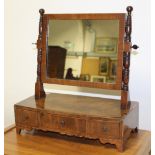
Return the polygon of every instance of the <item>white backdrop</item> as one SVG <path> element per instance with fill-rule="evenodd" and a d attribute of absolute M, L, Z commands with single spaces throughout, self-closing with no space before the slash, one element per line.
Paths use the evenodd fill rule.
<path fill-rule="evenodd" d="M 151 55 L 150 48 L 150 2 L 143 0 L 128 0 L 124 1 L 120 0 L 109 0 L 105 1 L 97 0 L 68 0 L 64 1 L 60 0 L 35 0 L 31 1 L 27 0 L 5 0 L 5 104 L 4 102 L 5 110 L 5 122 L 4 126 L 6 127 L 14 123 L 14 112 L 13 105 L 18 102 L 34 94 L 34 85 L 36 77 L 36 55 L 37 53 L 35 47 L 32 43 L 36 42 L 37 37 L 38 33 L 38 25 L 39 15 L 38 10 L 43 7 L 47 13 L 91 13 L 126 12 L 126 8 L 128 5 L 132 5 L 134 9 L 133 14 L 133 23 L 132 42 L 140 46 L 138 50 L 139 54 L 135 55 L 132 55 L 131 61 L 130 82 L 130 94 L 131 100 L 135 100 L 140 102 L 139 125 L 141 129 L 151 130 L 150 117 L 151 99 L 150 90 L 151 85 L 150 78 L 150 59 Z M 79 88 L 76 87 L 72 88 L 75 91 L 80 91 L 79 94 L 84 94 Z M 102 90 L 96 90 L 96 94 Z M 104 96 L 101 92 L 99 96 Z M 56 87 L 56 89 L 62 88 L 63 87 Z M 90 93 L 86 95 L 92 95 Z M 68 88 L 63 88 L 64 89 L 69 89 Z"/>

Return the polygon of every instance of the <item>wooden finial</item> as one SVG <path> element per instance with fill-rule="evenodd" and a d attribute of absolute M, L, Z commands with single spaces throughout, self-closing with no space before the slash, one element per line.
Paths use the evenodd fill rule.
<path fill-rule="evenodd" d="M 128 6 L 126 10 L 127 10 L 128 13 L 125 27 L 125 32 L 126 34 L 125 39 L 127 42 L 131 42 L 131 38 L 132 26 L 132 20 L 131 13 L 133 9 L 133 7 L 132 6 Z"/>
<path fill-rule="evenodd" d="M 131 15 L 132 10 L 133 12 L 133 7 L 132 6 L 128 6 L 126 9 L 129 15 L 130 13 Z"/>
<path fill-rule="evenodd" d="M 40 9 L 39 11 L 40 15 L 42 15 L 46 12 L 45 11 L 44 9 Z"/>

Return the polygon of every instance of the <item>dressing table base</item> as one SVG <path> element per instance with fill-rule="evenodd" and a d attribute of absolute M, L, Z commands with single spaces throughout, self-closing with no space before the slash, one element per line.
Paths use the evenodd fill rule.
<path fill-rule="evenodd" d="M 44 98 L 36 100 L 35 101 L 35 97 L 31 97 L 19 103 L 14 106 L 15 110 L 15 114 L 16 128 L 17 133 L 20 134 L 21 130 L 24 129 L 28 130 L 37 129 L 45 131 L 50 131 L 57 132 L 61 134 L 65 134 L 71 136 L 83 137 L 93 139 L 99 139 L 101 143 L 105 144 L 106 143 L 115 144 L 118 150 L 121 152 L 125 149 L 125 144 L 130 135 L 131 132 L 138 132 L 138 102 L 131 102 L 130 109 L 126 110 L 120 110 L 120 101 L 116 100 L 106 99 L 100 98 L 76 96 L 72 95 L 53 94 L 49 94 Z"/>

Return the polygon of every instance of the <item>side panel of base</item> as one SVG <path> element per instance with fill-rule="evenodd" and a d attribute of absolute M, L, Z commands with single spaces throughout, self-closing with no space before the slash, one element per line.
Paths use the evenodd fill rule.
<path fill-rule="evenodd" d="M 125 117 L 123 121 L 123 122 L 124 127 L 131 128 L 129 129 L 134 129 L 135 131 L 135 128 L 137 132 L 138 131 L 139 123 L 139 103 L 137 102 L 132 102 L 131 107 L 129 108 L 131 108 Z"/>

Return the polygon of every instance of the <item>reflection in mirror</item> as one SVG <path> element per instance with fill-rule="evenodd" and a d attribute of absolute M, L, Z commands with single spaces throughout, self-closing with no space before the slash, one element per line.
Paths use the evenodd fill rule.
<path fill-rule="evenodd" d="M 117 74 L 117 59 L 118 49 L 119 27 L 119 20 L 49 20 L 48 29 L 47 58 L 47 74 L 48 78 L 54 78 L 74 80 L 78 80 L 94 82 L 115 83 L 116 78 Z"/>

